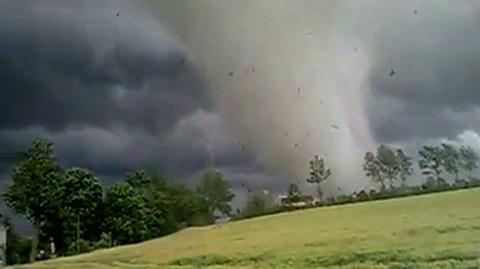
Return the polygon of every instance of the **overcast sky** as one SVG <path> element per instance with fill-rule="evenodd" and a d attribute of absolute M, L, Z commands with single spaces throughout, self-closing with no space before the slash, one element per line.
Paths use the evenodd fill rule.
<path fill-rule="evenodd" d="M 185 47 L 142 6 L 134 1 L 69 1 L 65 0 L 23 1 L 0 0 L 0 174 L 3 184 L 9 180 L 8 173 L 18 153 L 37 137 L 48 137 L 54 141 L 58 159 L 66 167 L 78 166 L 92 169 L 107 184 L 123 178 L 126 172 L 141 168 L 164 171 L 177 180 L 192 182 L 202 170 L 215 166 L 225 173 L 238 193 L 244 183 L 255 188 L 267 188 L 278 192 L 286 186 L 286 177 L 266 165 L 253 147 L 238 140 L 221 121 L 222 115 L 216 110 L 209 92 L 209 80 L 203 75 L 201 67 L 190 61 Z M 371 129 L 376 142 L 401 145 L 412 152 L 419 144 L 448 140 L 468 144 L 480 151 L 480 75 L 480 2 L 467 0 L 389 1 L 367 1 L 365 10 L 357 10 L 369 14 L 359 25 L 358 33 L 364 35 L 376 59 L 368 77 L 371 92 L 366 105 Z M 395 76 L 389 76 L 392 69 Z"/>
<path fill-rule="evenodd" d="M 45 137 L 54 140 L 57 157 L 64 167 L 85 167 L 93 170 L 104 183 L 108 184 L 123 179 L 127 172 L 142 169 L 163 171 L 176 180 L 192 183 L 203 170 L 216 167 L 226 174 L 241 199 L 245 187 L 283 189 L 283 180 L 272 185 L 273 179 L 282 179 L 262 163 L 252 148 L 236 140 L 222 124 L 212 105 L 207 79 L 202 76 L 199 68 L 189 61 L 183 48 L 142 6 L 126 1 L 63 1 L 0 1 L 0 175 L 3 186 L 9 179 L 8 174 L 19 152 L 25 149 L 34 138 Z"/>

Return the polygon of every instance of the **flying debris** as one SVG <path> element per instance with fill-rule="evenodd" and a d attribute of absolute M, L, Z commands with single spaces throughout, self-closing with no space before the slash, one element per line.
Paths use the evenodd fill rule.
<path fill-rule="evenodd" d="M 299 95 L 301 95 L 301 88 L 297 88 L 298 94 Z"/>
<path fill-rule="evenodd" d="M 375 32 L 374 35 L 376 38 L 378 34 L 378 32 Z"/>
<path fill-rule="evenodd" d="M 298 148 L 298 146 L 300 145 L 296 144 L 295 143 L 294 148 Z"/>
<path fill-rule="evenodd" d="M 310 132 L 307 132 L 307 136 L 310 136 Z"/>
<path fill-rule="evenodd" d="M 247 192 L 248 190 L 248 193 L 250 193 L 252 192 L 252 188 L 248 188 Z"/>
<path fill-rule="evenodd" d="M 247 185 L 244 183 L 242 183 L 241 186 L 244 187 Z"/>
<path fill-rule="evenodd" d="M 119 17 L 120 13 L 121 12 L 117 12 L 116 15 L 116 17 Z"/>
<path fill-rule="evenodd" d="M 359 49 L 358 48 L 357 46 L 354 46 L 353 49 L 355 52 Z"/>
<path fill-rule="evenodd" d="M 229 71 L 228 76 L 230 76 L 230 77 L 234 75 L 234 72 L 230 72 Z"/>
<path fill-rule="evenodd" d="M 179 65 L 182 66 L 185 64 L 186 61 L 183 57 L 181 60 L 180 58 Z"/>
<path fill-rule="evenodd" d="M 255 72 L 255 67 L 253 67 L 251 68 L 252 72 Z"/>
<path fill-rule="evenodd" d="M 330 124 L 330 126 L 334 129 L 338 130 L 340 128 L 335 124 Z"/>
<path fill-rule="evenodd" d="M 241 144 L 241 149 L 244 150 L 245 150 L 245 145 L 243 144 Z"/>
<path fill-rule="evenodd" d="M 397 73 L 392 69 L 389 74 L 390 77 L 392 77 Z"/>
<path fill-rule="evenodd" d="M 288 135 L 288 132 L 285 132 L 284 135 L 286 137 L 288 137 L 289 133 Z"/>
<path fill-rule="evenodd" d="M 314 33 L 312 30 L 312 32 L 308 32 L 307 31 L 306 36 L 311 37 L 315 34 Z"/>
<path fill-rule="evenodd" d="M 418 14 L 418 10 L 414 10 L 413 12 L 414 14 Z"/>

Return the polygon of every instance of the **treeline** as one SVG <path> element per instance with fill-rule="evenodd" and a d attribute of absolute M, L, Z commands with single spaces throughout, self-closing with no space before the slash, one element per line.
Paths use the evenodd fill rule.
<path fill-rule="evenodd" d="M 324 206 L 391 198 L 473 187 L 480 187 L 480 179 L 472 177 L 472 172 L 478 168 L 479 158 L 471 147 L 463 146 L 457 147 L 451 144 L 444 143 L 438 146 L 423 146 L 418 152 L 418 158 L 417 167 L 419 171 L 425 178 L 423 184 L 411 184 L 410 179 L 414 172 L 415 166 L 412 157 L 408 156 L 402 149 L 381 145 L 377 148 L 376 152 L 367 152 L 364 157 L 364 162 L 362 167 L 366 177 L 370 179 L 372 184 L 370 188 L 356 191 L 351 194 L 341 194 L 336 196 L 324 197 L 322 183 L 329 179 L 332 173 L 324 158 L 315 157 L 309 162 L 310 170 L 309 177 L 305 179 L 305 183 L 316 185 L 318 200 L 314 203 L 307 203 L 299 208 L 318 206 Z M 235 216 L 236 219 L 246 218 L 292 210 L 296 207 L 289 207 L 273 202 L 273 198 L 263 193 L 255 193 L 250 195 L 246 207 Z M 286 191 L 287 196 L 285 200 L 292 203 L 304 201 L 305 196 L 297 183 L 291 183 Z"/>
<path fill-rule="evenodd" d="M 478 157 L 472 148 L 465 146 L 457 147 L 451 144 L 442 143 L 440 146 L 423 146 L 418 152 L 418 159 L 417 166 L 421 173 L 425 178 L 424 183 L 419 186 L 413 188 L 420 188 L 426 192 L 441 189 L 450 189 L 454 187 L 476 186 L 477 180 L 472 177 L 472 171 L 478 168 Z M 362 167 L 366 177 L 371 180 L 373 187 L 368 190 L 360 190 L 352 194 L 355 196 L 361 193 L 372 195 L 379 192 L 381 196 L 387 193 L 400 193 L 412 188 L 409 181 L 415 169 L 412 157 L 408 156 L 402 149 L 390 147 L 385 145 L 380 145 L 375 152 L 367 152 L 364 157 L 364 162 Z M 330 168 L 327 168 L 325 160 L 316 156 L 310 163 L 310 176 L 306 181 L 312 184 L 318 184 L 318 192 L 320 200 L 323 200 L 323 194 L 321 188 L 321 183 L 328 179 L 331 174 Z"/>
<path fill-rule="evenodd" d="M 138 242 L 172 233 L 185 227 L 212 224 L 217 216 L 230 215 L 232 210 L 230 203 L 234 196 L 227 181 L 219 171 L 213 170 L 203 173 L 194 191 L 183 184 L 170 181 L 162 174 L 139 171 L 128 174 L 124 180 L 104 189 L 99 180 L 92 171 L 84 168 L 73 168 L 65 169 L 58 164 L 54 157 L 53 144 L 46 140 L 36 140 L 24 154 L 11 172 L 11 183 L 3 194 L 4 201 L 13 211 L 29 220 L 35 229 L 34 236 L 28 239 L 21 238 L 7 219 L 4 224 L 8 227 L 7 260 L 9 264 L 21 263 L 57 256 L 72 255 L 97 249 Z"/>
<path fill-rule="evenodd" d="M 478 157 L 473 149 L 465 146 L 457 147 L 451 144 L 444 143 L 439 146 L 423 146 L 418 152 L 418 167 L 426 179 L 422 186 L 426 189 L 430 189 L 446 187 L 452 184 L 462 186 L 468 183 L 472 179 L 471 172 L 478 168 Z M 412 162 L 412 158 L 408 156 L 400 149 L 394 149 L 384 145 L 380 145 L 377 150 L 376 154 L 369 152 L 365 154 L 363 169 L 372 182 L 380 186 L 380 191 L 392 190 L 399 187 L 406 187 L 408 181 L 414 170 L 414 166 Z M 459 178 L 462 173 L 465 177 Z"/>
<path fill-rule="evenodd" d="M 98 249 L 137 242 L 166 235 L 187 227 L 213 224 L 218 217 L 228 216 L 235 220 L 296 209 L 281 203 L 267 190 L 249 190 L 246 205 L 232 214 L 231 202 L 234 196 L 229 183 L 218 170 L 210 170 L 203 173 L 195 190 L 183 184 L 173 182 L 161 173 L 149 173 L 141 170 L 130 173 L 123 180 L 105 189 L 92 171 L 84 168 L 73 168 L 65 169 L 55 160 L 52 142 L 37 139 L 24 153 L 11 172 L 11 183 L 3 194 L 4 201 L 13 211 L 29 220 L 35 229 L 34 237 L 24 238 L 18 235 L 8 219 L 3 219 L 7 229 L 7 260 L 9 264 L 23 263 L 39 259 L 76 254 Z M 419 185 L 411 184 L 410 179 L 414 173 L 415 165 L 412 158 L 400 149 L 381 145 L 373 152 L 367 152 L 364 157 L 363 170 L 373 186 L 347 195 L 325 197 L 322 186 L 333 174 L 325 159 L 316 156 L 309 162 L 310 174 L 303 182 L 317 186 L 317 202 L 306 204 L 306 207 L 323 206 L 420 194 L 454 189 L 480 186 L 480 180 L 472 177 L 472 172 L 478 168 L 478 157 L 470 147 L 442 144 L 438 146 L 424 146 L 418 152 L 418 161 L 416 166 L 425 177 L 424 183 Z M 285 201 L 289 203 L 304 202 L 306 197 L 311 202 L 311 196 L 303 195 L 299 184 L 292 183 L 288 187 Z"/>

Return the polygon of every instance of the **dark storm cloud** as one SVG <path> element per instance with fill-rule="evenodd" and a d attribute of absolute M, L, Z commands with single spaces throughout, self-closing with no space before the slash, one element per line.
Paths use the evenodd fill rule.
<path fill-rule="evenodd" d="M 121 124 L 148 130 L 161 132 L 170 129 L 178 119 L 200 107 L 208 107 L 207 94 L 202 80 L 194 68 L 185 60 L 186 56 L 161 30 L 160 26 L 156 29 L 147 24 L 143 30 L 117 22 L 123 19 L 128 19 L 128 12 L 117 18 L 113 9 L 108 9 L 109 5 L 99 8 L 102 12 L 89 13 L 88 5 L 92 5 L 92 1 L 83 1 L 83 9 L 75 10 L 75 5 L 65 2 L 58 2 L 54 5 L 43 6 L 44 2 L 26 1 L 19 4 L 4 2 L 0 4 L 0 98 L 0 129 L 14 129 L 32 126 L 39 126 L 53 130 L 60 131 L 71 125 L 107 126 Z M 145 34 L 134 33 L 139 30 Z M 105 20 L 102 16 L 111 17 Z"/>
<path fill-rule="evenodd" d="M 375 62 L 371 75 L 370 82 L 373 92 L 369 102 L 369 112 L 373 129 L 377 139 L 382 142 L 390 142 L 421 138 L 453 137 L 466 129 L 480 130 L 476 109 L 480 103 L 480 37 L 477 33 L 480 26 L 480 3 L 473 1 L 404 1 L 395 3 L 378 3 L 380 13 L 374 15 L 367 24 L 371 33 L 366 33 L 371 44 Z M 389 76 L 392 69 L 396 75 Z M 412 12 L 416 9 L 417 13 Z"/>
<path fill-rule="evenodd" d="M 104 183 L 110 184 L 123 178 L 129 172 L 139 169 L 165 172 L 173 178 L 189 183 L 193 183 L 201 171 L 215 167 L 226 173 L 227 177 L 232 181 L 244 179 L 236 176 L 241 173 L 247 177 L 251 174 L 258 177 L 262 174 L 265 179 L 270 177 L 269 170 L 265 167 L 252 150 L 241 148 L 224 127 L 217 114 L 200 110 L 176 122 L 171 132 L 162 136 L 140 129 L 130 129 L 122 127 L 109 129 L 91 126 L 71 127 L 61 132 L 53 132 L 39 128 L 32 128 L 10 131 L 0 131 L 0 148 L 5 149 L 2 155 L 6 157 L 0 164 L 0 170 L 6 172 L 10 170 L 12 163 L 18 159 L 18 152 L 27 147 L 31 140 L 37 137 L 44 137 L 55 141 L 55 152 L 58 159 L 64 167 L 83 167 L 93 170 Z M 240 184 L 232 182 L 235 186 Z"/>
<path fill-rule="evenodd" d="M 203 170 L 214 166 L 226 171 L 245 168 L 252 173 L 256 173 L 257 158 L 251 149 L 245 149 L 227 132 L 218 115 L 213 112 L 205 81 L 182 48 L 139 4 L 126 1 L 0 1 L 0 174 L 7 175 L 13 164 L 33 139 L 40 137 L 48 138 L 54 141 L 56 156 L 64 167 L 85 167 L 93 170 L 105 183 L 109 184 L 124 177 L 126 173 L 137 169 L 162 170 L 175 178 L 189 182 Z"/>

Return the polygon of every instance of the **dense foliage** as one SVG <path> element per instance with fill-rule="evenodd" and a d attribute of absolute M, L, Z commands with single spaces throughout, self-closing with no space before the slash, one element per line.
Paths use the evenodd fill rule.
<path fill-rule="evenodd" d="M 327 180 L 331 175 L 331 171 L 327 166 L 325 161 L 323 158 L 321 159 L 317 156 L 315 156 L 314 159 L 309 162 L 310 168 L 310 176 L 307 178 L 307 182 L 311 184 L 317 184 L 317 190 L 318 198 L 323 201 L 323 192 L 321 187 L 321 183 Z"/>
<path fill-rule="evenodd" d="M 206 171 L 202 176 L 196 192 L 182 184 L 170 182 L 163 174 L 138 171 L 128 174 L 124 180 L 104 189 L 94 173 L 84 168 L 63 169 L 54 158 L 53 144 L 46 140 L 35 140 L 11 172 L 11 182 L 3 196 L 6 203 L 14 212 L 27 218 L 35 228 L 35 235 L 30 239 L 22 239 L 15 231 L 12 225 L 6 220 L 5 226 L 9 227 L 7 254 L 9 264 L 22 263 L 45 257 L 69 255 L 90 251 L 94 249 L 137 242 L 165 235 L 189 226 L 210 224 L 214 222 L 214 214 L 227 215 L 231 213 L 230 203 L 233 198 L 229 183 L 219 171 Z"/>
<path fill-rule="evenodd" d="M 11 171 L 11 183 L 3 194 L 4 201 L 13 211 L 29 220 L 35 229 L 34 237 L 26 239 L 18 235 L 8 219 L 4 219 L 4 225 L 8 228 L 7 255 L 9 264 L 22 263 L 39 259 L 87 252 L 96 249 L 138 242 L 172 233 L 185 227 L 212 224 L 219 217 L 231 217 L 235 220 L 297 209 L 282 205 L 266 190 L 252 192 L 250 188 L 245 206 L 232 215 L 231 203 L 234 196 L 230 184 L 218 170 L 208 170 L 201 175 L 195 190 L 182 184 L 173 182 L 161 173 L 150 173 L 140 170 L 126 175 L 125 179 L 107 188 L 103 187 L 93 172 L 83 168 L 64 169 L 55 160 L 52 142 L 45 140 L 35 140 Z M 442 144 L 438 146 L 423 146 L 418 153 L 418 167 L 427 180 L 421 185 L 407 184 L 414 171 L 413 159 L 400 149 L 381 145 L 373 152 L 366 152 L 362 169 L 371 181 L 371 186 L 348 195 L 324 197 L 322 185 L 334 172 L 328 167 L 325 159 L 315 156 L 309 163 L 310 173 L 305 183 L 316 185 L 319 200 L 314 203 L 311 196 L 303 195 L 300 184 L 292 183 L 287 187 L 285 201 L 300 204 L 304 207 L 332 205 L 405 196 L 471 187 L 480 187 L 480 180 L 472 177 L 472 172 L 478 168 L 478 157 L 472 148 L 463 146 L 459 148 L 450 144 Z"/>
<path fill-rule="evenodd" d="M 35 140 L 32 145 L 23 155 L 19 163 L 11 172 L 12 183 L 4 194 L 4 199 L 7 205 L 17 213 L 26 217 L 33 225 L 35 229 L 35 234 L 32 240 L 32 248 L 29 260 L 32 261 L 35 259 L 38 242 L 41 233 L 48 234 L 59 247 L 62 251 L 64 246 L 63 220 L 64 214 L 61 202 L 63 185 L 65 179 L 63 170 L 57 163 L 53 156 L 53 145 L 49 141 L 43 140 Z"/>
<path fill-rule="evenodd" d="M 397 149 L 384 145 L 380 145 L 375 152 L 369 152 L 365 153 L 363 168 L 365 175 L 372 181 L 370 186 L 348 195 L 344 194 L 329 197 L 325 200 L 321 191 L 321 184 L 327 180 L 332 172 L 327 166 L 325 160 L 315 156 L 310 162 L 310 176 L 306 179 L 307 183 L 318 185 L 318 201 L 314 203 L 307 203 L 298 207 L 286 206 L 280 203 L 266 203 L 265 197 L 257 194 L 251 196 L 247 202 L 244 209 L 239 211 L 235 219 L 249 218 L 255 216 L 270 214 L 297 209 L 319 206 L 326 206 L 374 200 L 385 199 L 467 188 L 480 187 L 480 179 L 471 176 L 472 171 L 478 168 L 478 157 L 472 148 L 464 146 L 459 147 L 449 144 L 442 144 L 438 146 L 424 146 L 419 151 L 418 166 L 422 175 L 427 176 L 424 184 L 407 184 L 414 171 L 413 158 L 409 156 L 401 149 Z M 286 201 L 292 202 L 301 201 L 302 193 L 299 184 L 291 183 L 286 190 Z"/>
<path fill-rule="evenodd" d="M 206 201 L 209 208 L 210 213 L 213 214 L 217 212 L 224 215 L 230 215 L 232 210 L 230 203 L 235 195 L 230 191 L 230 185 L 228 181 L 224 179 L 222 174 L 217 170 L 211 170 L 213 171 L 208 171 L 203 174 L 200 180 L 200 183 L 197 187 L 197 191 Z"/>

